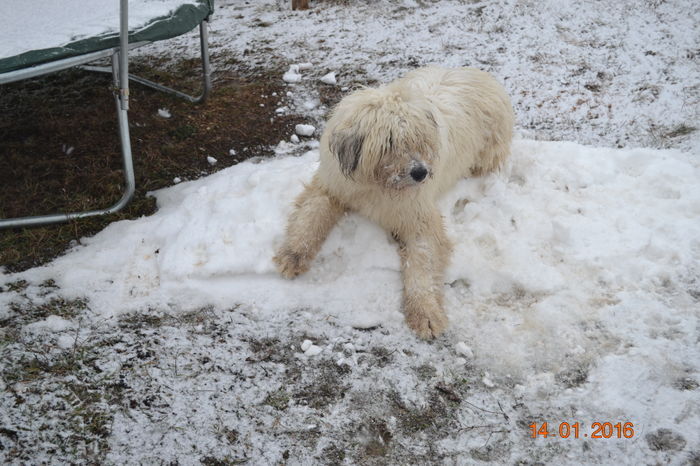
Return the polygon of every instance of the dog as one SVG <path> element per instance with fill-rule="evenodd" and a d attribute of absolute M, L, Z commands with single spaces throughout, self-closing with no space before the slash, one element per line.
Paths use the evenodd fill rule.
<path fill-rule="evenodd" d="M 412 71 L 402 78 L 382 87 L 357 90 L 340 101 L 332 111 L 320 142 L 320 164 L 312 179 L 295 201 L 286 229 L 286 236 L 273 259 L 280 274 L 287 278 L 293 278 L 307 271 L 330 231 L 345 212 L 357 212 L 376 222 L 394 237 L 398 243 L 403 280 L 403 309 L 407 325 L 421 338 L 430 339 L 440 335 L 447 327 L 448 321 L 443 305 L 443 278 L 452 250 L 436 201 L 462 177 L 485 175 L 499 168 L 509 155 L 514 123 L 514 116 L 509 97 L 502 86 L 488 73 L 472 68 L 451 69 L 428 67 Z"/>

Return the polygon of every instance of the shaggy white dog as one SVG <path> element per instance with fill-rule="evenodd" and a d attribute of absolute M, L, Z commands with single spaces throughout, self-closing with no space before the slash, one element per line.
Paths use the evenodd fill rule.
<path fill-rule="evenodd" d="M 407 325 L 423 338 L 433 338 L 445 329 L 448 322 L 443 307 L 443 275 L 452 249 L 435 201 L 462 177 L 483 175 L 498 168 L 509 153 L 514 120 L 511 104 L 505 91 L 491 75 L 472 68 L 448 69 L 430 67 L 413 71 L 401 79 L 377 89 L 362 89 L 346 97 L 335 107 L 321 139 L 319 168 L 309 184 L 297 199 L 287 225 L 286 236 L 274 259 L 280 273 L 289 279 L 306 271 L 332 228 L 346 211 L 359 212 L 376 222 L 392 234 L 399 244 L 404 286 L 404 312 Z"/>

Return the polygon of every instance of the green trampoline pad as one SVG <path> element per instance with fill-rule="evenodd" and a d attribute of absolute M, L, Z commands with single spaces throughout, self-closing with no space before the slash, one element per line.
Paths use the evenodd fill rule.
<path fill-rule="evenodd" d="M 133 31 L 129 32 L 129 43 L 146 42 L 152 42 L 172 38 L 190 31 L 196 27 L 213 12 L 213 0 L 191 0 L 189 3 L 182 4 L 168 15 L 152 19 L 144 25 Z M 119 46 L 119 32 L 115 31 L 101 35 L 78 40 L 62 46 L 30 51 L 9 57 L 0 59 L 0 74 L 58 60 L 113 48 Z"/>

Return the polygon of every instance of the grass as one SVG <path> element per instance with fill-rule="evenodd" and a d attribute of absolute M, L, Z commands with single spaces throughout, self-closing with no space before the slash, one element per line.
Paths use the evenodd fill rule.
<path fill-rule="evenodd" d="M 674 138 L 688 135 L 692 133 L 698 129 L 695 127 L 684 124 L 681 124 L 671 130 L 663 136 L 670 138 Z"/>
<path fill-rule="evenodd" d="M 268 394 L 266 398 L 263 403 L 281 411 L 285 410 L 289 404 L 290 398 L 289 394 L 283 390 L 278 390 L 269 394 Z"/>
<path fill-rule="evenodd" d="M 54 418 L 51 426 L 44 424 L 38 425 L 37 436 L 56 446 L 49 453 L 83 459 L 89 462 L 102 457 L 108 449 L 108 439 L 115 410 L 114 406 L 121 404 L 125 386 L 102 374 L 95 364 L 102 349 L 100 344 L 81 346 L 63 351 L 44 352 L 38 342 L 15 342 L 12 348 L 6 349 L 14 355 L 6 359 L 0 373 L 3 383 L 8 384 L 8 392 L 14 396 L 16 406 L 23 405 L 32 412 L 36 413 L 35 422 L 44 422 L 41 414 L 53 409 L 63 413 L 59 418 Z M 7 459 L 21 460 L 26 453 L 32 451 L 32 446 L 24 444 L 25 436 L 15 434 L 14 447 L 7 452 Z"/>
<path fill-rule="evenodd" d="M 42 264 L 56 257 L 84 237 L 93 235 L 114 221 L 152 214 L 156 209 L 155 200 L 146 193 L 172 184 L 175 177 L 185 180 L 195 179 L 265 152 L 267 148 L 292 134 L 294 125 L 300 122 L 297 117 L 275 115 L 275 109 L 283 94 L 283 84 L 272 77 L 277 74 L 220 72 L 214 76 L 214 90 L 206 104 L 195 105 L 136 84 L 131 89 L 130 129 L 137 190 L 134 199 L 122 212 L 104 217 L 93 217 L 50 226 L 0 231 L 0 265 L 11 271 L 18 271 Z M 0 219 L 104 208 L 115 203 L 121 197 L 123 180 L 116 116 L 108 77 L 79 70 L 71 70 L 4 86 L 0 98 L 0 174 Z M 132 72 L 196 95 L 199 85 L 196 79 L 199 65 L 197 60 L 185 60 L 172 64 L 152 58 L 134 62 Z M 167 119 L 157 115 L 160 108 L 167 108 L 173 116 Z M 206 156 L 214 156 L 219 162 L 214 168 L 207 163 Z M 231 148 L 237 152 L 235 156 L 228 155 Z"/>

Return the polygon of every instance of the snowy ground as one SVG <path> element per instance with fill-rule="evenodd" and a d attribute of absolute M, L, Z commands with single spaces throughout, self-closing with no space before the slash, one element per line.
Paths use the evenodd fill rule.
<path fill-rule="evenodd" d="M 451 326 L 446 335 L 430 344 L 416 339 L 401 322 L 398 259 L 392 239 L 365 219 L 350 214 L 339 223 L 308 274 L 292 282 L 279 279 L 270 260 L 293 198 L 313 172 L 318 156 L 314 137 L 278 145 L 275 158 L 248 162 L 155 193 L 161 209 L 151 217 L 116 223 L 47 266 L 0 277 L 0 460 L 34 463 L 87 462 L 159 464 L 479 464 L 698 464 L 700 460 L 700 239 L 700 141 L 698 137 L 700 12 L 690 1 L 618 2 L 601 7 L 598 2 L 312 2 L 312 12 L 292 13 L 287 1 L 218 2 L 212 33 L 214 56 L 234 58 L 240 67 L 266 68 L 279 81 L 290 64 L 310 62 L 285 105 L 321 128 L 326 110 L 317 100 L 328 89 L 321 77 L 335 70 L 339 88 L 392 79 L 408 69 L 427 63 L 480 66 L 499 76 L 513 97 L 520 132 L 507 167 L 498 175 L 462 181 L 440 204 L 455 248 L 444 289 Z M 595 422 L 634 425 L 631 438 L 593 438 Z M 557 437 L 531 439 L 531 424 L 546 422 Z M 561 422 L 580 423 L 579 439 L 558 437 Z M 178 45 L 194 47 L 194 35 L 176 40 Z M 166 53 L 161 44 L 146 54 Z"/>
<path fill-rule="evenodd" d="M 688 132 L 688 128 L 697 127 L 700 114 L 700 9 L 692 0 L 624 0 L 615 2 L 502 0 L 486 1 L 333 1 L 315 2 L 319 7 L 307 13 L 291 12 L 287 0 L 251 2 L 218 1 L 217 16 L 211 27 L 212 50 L 230 55 L 251 67 L 311 62 L 316 66 L 304 78 L 315 83 L 325 74 L 335 70 L 340 86 L 389 81 L 420 65 L 476 66 L 498 76 L 509 91 L 516 108 L 519 128 L 535 139 L 570 140 L 593 145 L 691 149 L 700 143 L 700 131 Z M 189 53 L 196 53 L 196 47 L 188 47 Z"/>

